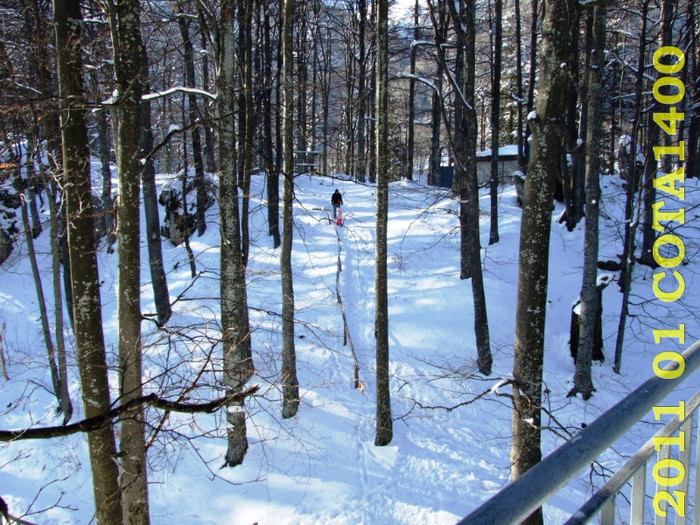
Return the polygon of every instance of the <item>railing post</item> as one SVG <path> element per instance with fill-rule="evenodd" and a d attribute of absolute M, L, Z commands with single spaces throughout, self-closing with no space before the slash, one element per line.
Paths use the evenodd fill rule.
<path fill-rule="evenodd" d="M 690 486 L 690 478 L 692 459 L 692 439 L 693 423 L 697 417 L 698 411 L 696 410 L 686 418 L 679 430 L 683 433 L 683 446 L 679 454 L 679 458 L 685 469 L 685 475 L 679 487 L 679 491 L 687 494 Z M 687 525 L 688 521 L 688 515 L 689 507 L 686 507 L 686 513 L 682 516 L 677 516 L 676 521 L 676 525 Z"/>
<path fill-rule="evenodd" d="M 693 525 L 700 525 L 700 509 L 698 509 L 698 502 L 700 502 L 700 462 L 697 460 L 700 459 L 700 418 L 695 411 L 694 416 L 697 421 L 697 426 L 698 430 L 697 432 L 696 455 L 695 487 L 695 505 L 693 515 Z"/>
<path fill-rule="evenodd" d="M 605 503 L 601 510 L 601 520 L 600 525 L 615 525 L 615 497 L 612 497 L 609 501 Z"/>
<path fill-rule="evenodd" d="M 639 467 L 632 477 L 632 489 L 630 509 L 631 510 L 630 521 L 630 525 L 644 525 L 644 516 L 646 496 L 647 461 L 641 466 Z"/>
<path fill-rule="evenodd" d="M 671 458 L 671 452 L 669 446 L 664 446 L 658 449 L 657 458 L 657 464 L 663 461 Z M 668 511 L 664 515 L 655 512 L 654 521 L 654 525 L 668 525 Z M 663 487 L 657 483 L 656 486 L 656 494 L 666 489 Z M 667 470 L 664 468 L 658 470 L 662 471 Z M 666 505 L 665 509 L 667 510 L 670 508 Z M 663 502 L 667 505 L 667 502 Z"/>

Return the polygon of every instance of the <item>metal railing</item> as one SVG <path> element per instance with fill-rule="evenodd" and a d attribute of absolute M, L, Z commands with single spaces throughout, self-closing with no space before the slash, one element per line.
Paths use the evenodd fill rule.
<path fill-rule="evenodd" d="M 459 525 L 507 525 L 520 523 L 550 498 L 570 480 L 597 458 L 619 438 L 663 400 L 700 366 L 700 340 L 682 353 L 685 363 L 685 372 L 675 379 L 665 379 L 655 376 L 648 380 L 514 482 L 504 488 L 459 522 Z M 653 437 L 621 470 L 622 474 L 613 476 L 608 483 L 566 523 L 586 523 L 600 511 L 602 523 L 606 525 L 615 521 L 615 497 L 628 480 L 632 479 L 637 488 L 632 489 L 632 524 L 643 524 L 646 475 L 645 465 L 655 448 Z M 683 425 L 687 425 L 685 435 L 690 439 L 692 425 L 691 410 L 695 414 L 700 398 L 700 393 L 686 404 L 686 419 L 682 422 L 672 421 L 658 433 L 657 437 L 670 435 Z M 691 461 L 689 457 L 690 446 L 685 446 L 686 463 Z M 666 522 L 659 515 L 655 525 L 662 525 Z M 673 363 L 666 370 L 675 370 L 678 365 Z M 700 524 L 700 517 L 696 511 L 695 524 Z M 677 524 L 686 523 L 682 518 Z M 700 484 L 696 482 L 696 494 Z"/>
<path fill-rule="evenodd" d="M 643 525 L 645 521 L 647 465 L 649 460 L 658 449 L 658 462 L 671 459 L 670 448 L 656 446 L 662 439 L 672 436 L 680 429 L 683 433 L 682 448 L 679 440 L 679 460 L 686 474 L 677 491 L 687 494 L 689 486 L 691 459 L 691 441 L 693 425 L 697 417 L 700 404 L 700 391 L 685 406 L 685 417 L 682 422 L 677 416 L 658 432 L 602 487 L 567 521 L 564 525 L 581 525 L 587 523 L 600 512 L 600 525 L 611 525 L 615 524 L 616 506 L 616 496 L 631 482 L 631 492 L 629 524 L 634 525 Z M 657 514 L 655 524 L 660 525 L 668 523 L 668 516 Z M 675 523 L 679 525 L 688 523 L 687 516 L 677 515 Z M 695 511 L 695 524 L 700 523 L 700 515 Z M 700 487 L 697 481 L 697 470 L 696 473 L 696 494 Z"/>

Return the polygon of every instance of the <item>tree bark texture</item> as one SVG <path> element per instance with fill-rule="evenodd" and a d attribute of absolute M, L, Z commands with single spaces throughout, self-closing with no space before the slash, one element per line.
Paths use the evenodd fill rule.
<path fill-rule="evenodd" d="M 297 377 L 294 332 L 294 317 L 295 309 L 292 264 L 291 259 L 293 239 L 294 148 L 293 141 L 293 99 L 294 95 L 293 62 L 294 52 L 293 48 L 294 0 L 285 0 L 284 9 L 283 43 L 284 49 L 284 117 L 283 121 L 284 159 L 283 221 L 281 259 L 282 309 L 282 374 L 281 378 L 283 399 L 282 416 L 286 419 L 297 414 L 299 403 L 299 385 Z"/>
<path fill-rule="evenodd" d="M 158 325 L 166 325 L 172 314 L 168 285 L 163 262 L 159 212 L 155 176 L 155 167 L 149 155 L 153 148 L 153 135 L 151 117 L 151 105 L 149 101 L 142 101 L 141 112 L 141 131 L 140 140 L 141 156 L 146 160 L 143 166 L 142 181 L 142 190 L 144 206 L 145 226 L 147 241 L 150 272 Z M 148 79 L 148 60 L 145 47 L 142 54 L 142 75 L 144 92 L 151 91 Z"/>
<path fill-rule="evenodd" d="M 118 91 L 117 153 L 119 197 L 117 242 L 118 250 L 118 295 L 120 398 L 123 403 L 142 396 L 142 369 L 140 283 L 140 185 L 141 171 L 140 152 L 142 121 L 141 97 L 143 92 L 142 81 L 142 47 L 139 18 L 140 14 L 139 0 L 123 0 L 115 5 L 116 35 L 112 39 L 119 44 L 114 47 L 115 68 Z M 143 408 L 134 412 L 132 417 L 122 421 L 120 431 L 122 504 L 125 523 L 147 525 L 150 521 L 148 494 L 144 415 Z"/>
<path fill-rule="evenodd" d="M 217 56 L 218 69 L 217 82 L 217 105 L 219 128 L 219 192 L 221 244 L 221 255 L 220 300 L 223 355 L 223 381 L 227 394 L 239 393 L 254 372 L 251 351 L 245 267 L 241 247 L 241 232 L 239 198 L 235 151 L 234 94 L 235 66 L 234 57 L 236 42 L 233 26 L 234 20 L 232 3 L 222 5 L 218 39 Z M 231 401 L 227 406 L 227 430 L 228 446 L 225 458 L 225 466 L 236 466 L 242 462 L 248 447 L 244 400 Z"/>
<path fill-rule="evenodd" d="M 587 73 L 588 99 L 586 150 L 586 200 L 583 278 L 581 293 L 581 308 L 579 345 L 577 354 L 573 393 L 580 393 L 585 400 L 590 398 L 594 389 L 591 370 L 596 327 L 600 306 L 599 294 L 597 286 L 598 236 L 599 205 L 601 192 L 599 179 L 601 150 L 603 89 L 603 72 L 605 65 L 606 6 L 602 4 L 594 7 L 593 24 L 593 47 L 589 69 Z"/>
<path fill-rule="evenodd" d="M 528 77 L 527 112 L 530 113 L 534 108 L 534 95 L 537 77 L 538 59 L 538 37 L 539 33 L 538 28 L 540 20 L 540 5 L 539 0 L 531 0 L 531 11 L 530 42 L 529 48 L 530 56 L 530 65 Z M 527 163 L 529 166 L 530 154 L 530 127 L 526 125 L 525 131 L 524 150 L 524 155 Z"/>
<path fill-rule="evenodd" d="M 653 207 L 656 202 L 656 189 L 653 183 L 659 169 L 666 173 L 670 172 L 670 155 L 663 155 L 660 167 L 653 149 L 663 141 L 666 146 L 670 145 L 670 135 L 665 133 L 661 136 L 659 126 L 652 119 L 653 112 L 662 111 L 662 104 L 656 101 L 649 112 L 646 154 L 644 170 L 644 191 L 642 225 L 642 250 L 639 262 L 655 269 L 658 265 L 653 255 L 653 250 L 656 239 L 656 234 L 653 227 L 654 219 Z M 672 46 L 673 22 L 676 2 L 672 0 L 662 0 L 661 5 L 661 25 L 658 46 Z M 660 91 L 664 94 L 664 87 Z"/>
<path fill-rule="evenodd" d="M 375 445 L 382 446 L 389 444 L 393 437 L 393 424 L 391 412 L 389 373 L 389 348 L 387 248 L 389 151 L 388 142 L 388 0 L 377 0 L 377 37 L 376 116 L 376 154 L 377 196 L 375 275 L 375 302 L 376 372 L 377 392 Z"/>
<path fill-rule="evenodd" d="M 86 123 L 84 91 L 82 76 L 82 61 L 80 50 L 82 31 L 82 14 L 78 3 L 64 0 L 54 0 L 54 17 L 57 51 L 57 69 L 59 82 L 61 131 L 63 144 L 62 153 L 67 203 L 68 241 L 75 327 L 75 342 L 79 368 L 85 414 L 89 417 L 108 411 L 111 405 L 102 324 L 100 292 L 93 223 L 93 213 L 91 196 L 90 163 Z M 93 483 L 96 523 L 108 525 L 122 522 L 122 513 L 115 440 L 112 426 L 89 434 L 88 441 Z"/>
<path fill-rule="evenodd" d="M 547 2 L 543 26 L 540 84 L 535 115 L 531 115 L 530 122 L 532 133 L 532 153 L 525 185 L 520 244 L 519 272 L 515 335 L 513 431 L 511 454 L 511 478 L 516 479 L 540 460 L 542 379 L 545 324 L 547 299 L 549 249 L 554 181 L 561 169 L 562 142 L 569 73 L 565 67 L 569 60 L 571 19 L 577 6 L 569 0 L 552 0 Z M 529 524 L 542 524 L 542 513 L 539 509 L 525 522 Z"/>
<path fill-rule="evenodd" d="M 579 42 L 579 31 L 573 31 L 572 36 L 572 59 L 570 63 L 570 69 L 571 75 L 567 99 L 567 123 L 566 127 L 567 141 L 566 149 L 570 159 L 563 174 L 563 195 L 565 207 L 564 215 L 559 222 L 566 221 L 567 229 L 572 232 L 584 215 L 585 187 L 584 142 L 578 138 L 585 132 L 586 124 L 579 125 L 579 115 L 581 115 L 581 121 L 585 121 L 586 109 L 586 96 L 579 97 L 579 90 L 585 90 L 580 81 L 580 63 L 578 50 Z M 585 49 L 586 65 L 589 61 L 590 49 Z M 574 23 L 579 27 L 580 22 L 580 10 Z M 579 100 L 581 104 L 579 109 Z"/>
<path fill-rule="evenodd" d="M 502 0 L 495 0 L 495 11 L 493 25 L 493 59 L 491 103 L 491 131 L 492 135 L 491 146 L 490 213 L 490 224 L 489 245 L 499 242 L 498 210 L 499 161 L 500 133 L 500 105 L 502 49 L 502 32 L 503 4 Z"/>
<path fill-rule="evenodd" d="M 415 105 L 416 95 L 416 80 L 414 77 L 416 73 L 417 50 L 417 46 L 412 46 L 410 56 L 410 71 L 408 107 L 408 113 L 405 167 L 404 177 L 408 180 L 413 180 L 414 166 L 416 111 Z M 413 35 L 416 42 L 420 40 L 420 29 L 419 25 L 420 3 L 416 0 L 413 9 Z"/>
<path fill-rule="evenodd" d="M 253 165 L 253 148 L 256 116 L 254 112 L 253 93 L 253 45 L 252 32 L 253 2 L 247 2 L 239 5 L 238 16 L 239 21 L 238 42 L 238 51 L 239 69 L 242 68 L 242 74 L 240 78 L 242 85 L 239 100 L 239 120 L 240 136 L 243 140 L 240 148 L 238 184 L 242 192 L 240 217 L 241 249 L 243 264 L 247 265 L 249 255 L 250 237 L 249 220 L 251 176 Z"/>
<path fill-rule="evenodd" d="M 442 91 L 445 62 L 443 58 L 443 45 L 446 39 L 447 23 L 447 7 L 446 2 L 441 2 L 434 8 L 429 4 L 432 20 L 436 51 L 438 55 L 435 76 L 436 91 L 431 96 L 431 141 L 429 167 L 429 184 L 439 185 L 443 150 L 441 145 L 442 139 L 443 103 L 443 95 Z"/>
<path fill-rule="evenodd" d="M 262 128 L 263 138 L 263 157 L 265 161 L 267 200 L 268 234 L 273 238 L 273 247 L 278 248 L 281 244 L 281 240 L 279 220 L 279 169 L 274 160 L 272 116 L 272 96 L 274 84 L 274 79 L 272 69 L 273 62 L 271 30 L 272 13 L 266 12 L 264 16 L 263 27 L 263 87 L 262 85 L 263 124 Z"/>
<path fill-rule="evenodd" d="M 55 396 L 59 405 L 59 411 L 64 414 L 64 423 L 68 422 L 72 414 L 72 407 L 69 395 L 65 368 L 59 367 L 59 357 L 52 338 L 42 281 L 36 257 L 32 229 L 30 225 L 28 207 L 26 199 L 22 199 L 21 212 L 27 247 L 27 252 L 34 279 L 43 335 L 47 353 L 47 358 Z M 57 331 L 62 330 L 62 326 L 58 326 Z M 65 366 L 65 359 L 63 365 Z"/>
<path fill-rule="evenodd" d="M 207 200 L 200 128 L 196 126 L 191 129 L 193 163 L 195 172 L 196 204 L 195 220 L 197 227 L 197 232 L 200 237 L 206 230 L 205 210 Z M 177 20 L 183 42 L 183 55 L 185 74 L 185 82 L 188 88 L 196 88 L 194 57 L 194 49 L 189 30 L 189 20 L 181 7 Z M 191 126 L 200 118 L 200 114 L 196 95 L 191 91 L 187 97 L 188 119 Z"/>
<path fill-rule="evenodd" d="M 50 242 L 52 257 L 52 283 L 54 303 L 54 312 L 58 369 L 59 378 L 66 392 L 61 393 L 64 397 L 62 409 L 65 424 L 72 418 L 73 408 L 68 389 L 68 374 L 66 348 L 64 333 L 64 316 L 63 297 L 61 283 L 61 273 L 59 233 L 62 221 L 60 220 L 55 198 L 58 193 L 57 186 L 54 181 L 45 181 L 45 191 L 50 213 Z"/>
<path fill-rule="evenodd" d="M 490 376 L 492 365 L 487 310 L 481 263 L 481 256 L 477 170 L 476 166 L 477 128 L 476 112 L 474 107 L 475 89 L 475 2 L 471 0 L 450 1 L 450 10 L 458 30 L 457 72 L 455 74 L 461 101 L 455 110 L 453 149 L 454 164 L 459 196 L 461 240 L 460 254 L 461 262 L 460 279 L 471 279 L 474 308 L 474 327 L 477 355 L 477 365 L 480 373 Z"/>

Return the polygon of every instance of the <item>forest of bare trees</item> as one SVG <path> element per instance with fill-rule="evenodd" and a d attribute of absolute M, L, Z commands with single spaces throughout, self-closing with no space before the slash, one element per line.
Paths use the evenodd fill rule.
<path fill-rule="evenodd" d="M 514 480 L 541 459 L 542 367 L 552 200 L 562 202 L 566 210 L 558 220 L 570 231 L 584 223 L 586 244 L 573 395 L 589 399 L 596 390 L 590 374 L 600 310 L 600 284 L 597 280 L 599 176 L 611 175 L 626 180 L 625 224 L 619 259 L 613 262 L 623 296 L 614 366 L 620 371 L 634 265 L 655 266 L 654 175 L 678 168 L 669 154 L 658 165 L 653 146 L 683 146 L 685 177 L 700 177 L 700 6 L 691 0 L 638 0 L 623 3 L 569 0 L 422 0 L 398 5 L 384 0 L 312 0 L 308 1 L 4 0 L 0 4 L 0 265 L 22 238 L 29 245 L 49 227 L 53 262 L 50 291 L 36 287 L 39 306 L 50 293 L 56 312 L 40 311 L 54 393 L 66 427 L 45 429 L 44 437 L 84 430 L 90 448 L 96 523 L 149 523 L 148 453 L 172 412 L 225 411 L 227 438 L 226 467 L 242 464 L 248 447 L 246 399 L 255 392 L 248 281 L 252 174 L 266 176 L 268 232 L 279 259 L 282 339 L 279 383 L 282 418 L 295 418 L 300 404 L 295 352 L 295 303 L 293 267 L 295 176 L 302 172 L 322 176 L 342 174 L 359 183 L 376 185 L 376 446 L 392 442 L 386 239 L 388 183 L 420 175 L 437 187 L 444 167 L 452 169 L 451 195 L 459 204 L 460 276 L 472 290 L 474 311 L 467 313 L 477 342 L 473 352 L 479 375 L 490 376 L 492 368 L 488 313 L 494 307 L 484 289 L 479 213 L 490 213 L 489 244 L 499 243 L 499 149 L 514 144 L 518 165 L 507 181 L 524 180 L 517 317 L 514 345 L 511 475 Z M 178 378 L 144 392 L 142 324 L 146 322 L 168 333 L 172 309 L 160 245 L 165 241 L 187 250 L 193 281 L 200 276 L 190 245 L 208 229 L 206 210 L 219 202 L 220 252 L 218 338 L 211 350 L 220 354 L 222 381 L 207 379 L 212 361 L 177 369 Z M 663 45 L 683 53 L 685 94 L 666 117 L 677 133 L 661 138 L 654 114 L 654 52 Z M 105 354 L 96 252 L 103 239 L 118 255 L 119 340 L 116 363 Z M 140 231 L 146 232 L 154 312 L 142 311 Z M 480 210 L 476 152 L 490 149 L 490 209 Z M 74 340 L 82 399 L 69 399 L 64 338 Z M 82 404 L 85 421 L 72 427 L 73 404 Z M 176 183 L 156 189 L 156 174 L 172 174 Z M 1 438 L 8 441 L 27 437 L 14 432 Z M 181 342 L 195 336 L 182 327 Z M 543 523 L 537 512 L 528 523 Z"/>

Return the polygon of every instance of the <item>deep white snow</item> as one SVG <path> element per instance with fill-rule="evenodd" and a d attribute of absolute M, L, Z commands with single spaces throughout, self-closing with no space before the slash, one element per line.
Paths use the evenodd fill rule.
<path fill-rule="evenodd" d="M 512 370 L 520 215 L 513 186 L 500 188 L 500 243 L 488 247 L 488 194 L 481 195 L 482 251 L 494 371 L 488 379 L 476 373 L 470 281 L 459 280 L 458 206 L 447 191 L 412 182 L 390 184 L 389 277 L 391 379 L 394 438 L 389 446 L 374 447 L 374 294 L 375 186 L 302 174 L 296 180 L 294 251 L 298 372 L 302 396 L 299 414 L 291 420 L 281 419 L 277 377 L 280 366 L 280 317 L 279 250 L 273 250 L 267 233 L 263 176 L 253 177 L 251 230 L 253 246 L 248 274 L 254 356 L 260 394 L 247 403 L 250 447 L 243 466 L 221 469 L 225 448 L 223 412 L 212 416 L 171 415 L 149 452 L 151 513 L 153 524 L 452 524 L 508 483 L 511 419 L 508 380 Z M 621 295 L 615 282 L 604 291 L 604 332 L 606 363 L 592 368 L 597 391 L 589 402 L 567 397 L 575 368 L 568 349 L 570 315 L 581 286 L 583 222 L 572 233 L 556 221 L 562 205 L 553 210 L 549 299 L 546 334 L 546 405 L 556 418 L 545 417 L 544 448 L 548 453 L 653 374 L 652 361 L 658 351 L 651 331 L 685 322 L 688 345 L 698 337 L 697 250 L 697 182 L 686 180 L 686 224 L 674 230 L 685 239 L 687 264 L 680 269 L 688 285 L 682 304 L 665 304 L 653 298 L 650 269 L 637 265 L 621 376 L 611 370 Z M 217 208 L 209 209 L 207 234 L 191 239 L 199 275 L 193 284 L 184 248 L 162 244 L 175 313 L 165 333 L 144 322 L 147 388 L 173 400 L 201 368 L 206 371 L 187 400 L 194 403 L 218 396 L 220 348 L 216 343 L 218 324 L 219 262 Z M 47 441 L 20 441 L 0 444 L 0 492 L 13 514 L 38 524 L 90 524 L 94 508 L 84 435 Z M 10 380 L 0 379 L 3 430 L 60 424 L 50 386 L 33 282 L 22 239 L 14 252 L 0 270 L 0 323 L 6 324 L 3 348 Z M 590 480 L 598 485 L 657 428 L 651 415 L 545 506 L 546 523 L 562 523 L 591 493 Z M 604 176 L 601 206 L 601 259 L 615 259 L 622 246 L 624 192 L 622 180 Z M 118 321 L 116 314 L 116 255 L 99 251 L 105 333 L 111 360 L 115 358 Z M 336 273 L 339 254 L 342 267 L 339 284 L 365 391 L 353 388 L 354 362 L 350 346 L 344 346 L 341 312 L 336 300 Z M 52 308 L 47 231 L 37 241 L 46 298 Z M 329 225 L 330 196 L 336 187 L 343 193 L 345 227 Z M 71 391 L 78 421 L 82 417 L 77 370 L 71 343 Z M 143 239 L 143 312 L 154 311 Z M 687 400 L 698 384 L 696 375 L 674 396 Z M 160 414 L 148 411 L 155 424 Z"/>

